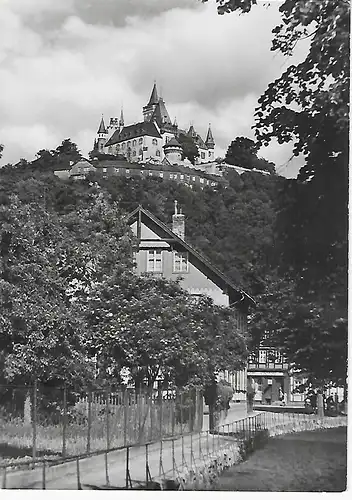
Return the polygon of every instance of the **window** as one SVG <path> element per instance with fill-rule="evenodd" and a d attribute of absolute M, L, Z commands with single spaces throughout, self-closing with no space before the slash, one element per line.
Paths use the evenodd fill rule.
<path fill-rule="evenodd" d="M 184 176 L 182 173 L 180 176 L 181 181 L 182 180 L 184 180 Z"/>
<path fill-rule="evenodd" d="M 153 174 L 153 172 L 151 171 L 149 171 L 149 176 L 152 176 Z"/>
<path fill-rule="evenodd" d="M 186 252 L 174 252 L 173 257 L 173 272 L 175 273 L 188 272 L 188 253 Z"/>
<path fill-rule="evenodd" d="M 135 139 L 132 141 L 132 145 L 135 146 L 136 146 L 137 142 Z"/>
<path fill-rule="evenodd" d="M 259 363 L 266 363 L 266 351 L 264 350 L 260 350 L 259 353 Z"/>
<path fill-rule="evenodd" d="M 109 146 L 108 151 L 109 154 L 112 154 L 113 150 L 112 152 L 112 148 L 113 147 Z"/>
<path fill-rule="evenodd" d="M 126 169 L 126 174 L 129 174 L 130 172 L 130 170 L 128 169 Z"/>
<path fill-rule="evenodd" d="M 127 144 L 128 147 L 132 146 L 131 145 L 131 141 L 128 141 Z"/>
<path fill-rule="evenodd" d="M 202 178 L 200 178 L 200 183 L 203 184 L 204 183 L 204 179 Z"/>
<path fill-rule="evenodd" d="M 157 139 L 152 139 L 152 143 L 153 145 L 157 145 L 158 144 Z"/>
<path fill-rule="evenodd" d="M 208 153 L 209 158 L 210 156 L 211 158 L 212 153 L 210 150 Z"/>
<path fill-rule="evenodd" d="M 135 156 L 136 156 L 136 150 L 133 150 L 132 155 Z"/>
<path fill-rule="evenodd" d="M 125 143 L 122 143 L 122 148 L 124 151 L 125 147 Z"/>
<path fill-rule="evenodd" d="M 161 272 L 162 270 L 162 250 L 148 250 L 147 255 L 147 271 L 150 272 Z"/>
<path fill-rule="evenodd" d="M 139 139 L 138 143 L 141 144 L 143 144 L 143 138 L 139 138 Z"/>
<path fill-rule="evenodd" d="M 157 149 L 156 152 L 156 156 L 160 157 L 161 155 L 160 150 Z"/>
<path fill-rule="evenodd" d="M 160 178 L 163 178 L 163 172 L 160 172 L 159 174 Z"/>
<path fill-rule="evenodd" d="M 106 173 L 107 172 L 107 168 L 103 168 L 103 173 Z"/>
<path fill-rule="evenodd" d="M 140 147 L 139 152 L 139 156 L 143 156 L 143 151 Z"/>
<path fill-rule="evenodd" d="M 119 172 L 119 168 L 115 168 L 115 172 L 118 173 Z"/>
<path fill-rule="evenodd" d="M 192 181 L 195 181 L 196 180 L 195 176 L 192 176 Z"/>
<path fill-rule="evenodd" d="M 170 138 L 167 136 L 165 138 L 165 144 L 167 144 L 168 143 Z"/>
<path fill-rule="evenodd" d="M 201 152 L 201 158 L 204 159 L 205 159 L 205 153 L 203 152 Z"/>

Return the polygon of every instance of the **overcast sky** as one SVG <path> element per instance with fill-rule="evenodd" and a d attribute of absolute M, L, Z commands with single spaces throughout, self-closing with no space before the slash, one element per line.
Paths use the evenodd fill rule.
<path fill-rule="evenodd" d="M 253 114 L 259 97 L 273 79 L 277 78 L 288 65 L 304 57 L 307 47 L 302 45 L 292 60 L 270 51 L 272 29 L 279 21 L 278 2 L 271 2 L 270 7 L 260 3 L 249 15 L 230 14 L 222 16 L 217 15 L 215 0 L 203 4 L 198 0 L 0 0 L 0 141 L 5 147 L 1 163 L 16 162 L 22 157 L 31 160 L 39 149 L 57 147 L 63 139 L 70 137 L 85 155 L 91 150 L 102 112 L 107 123 L 110 116 L 118 116 L 123 105 L 126 124 L 142 120 L 141 107 L 147 103 L 155 79 L 161 91 L 172 120 L 176 115 L 179 126 L 188 127 L 191 121 L 203 137 L 210 121 L 216 143 L 216 156 L 224 155 L 229 143 L 237 136 L 252 136 Z M 290 147 L 272 144 L 259 152 L 262 156 L 274 162 L 281 173 L 289 177 L 295 176 L 302 162 L 296 160 L 286 164 L 291 155 Z"/>

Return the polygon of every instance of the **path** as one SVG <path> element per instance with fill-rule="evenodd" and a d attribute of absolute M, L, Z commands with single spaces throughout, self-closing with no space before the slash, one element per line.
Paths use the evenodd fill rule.
<path fill-rule="evenodd" d="M 214 453 L 235 440 L 230 435 L 212 435 L 204 431 L 198 433 L 171 440 L 167 440 L 144 446 L 129 447 L 129 469 L 131 480 L 146 482 L 146 462 L 148 462 L 151 476 L 155 478 L 160 476 L 177 477 L 177 468 L 182 468 L 183 463 L 204 463 L 205 457 Z M 59 465 L 47 466 L 44 472 L 42 467 L 26 471 L 8 472 L 6 476 L 6 488 L 20 488 L 43 489 L 43 473 L 44 473 L 46 489 L 78 489 L 77 472 L 77 464 L 74 460 Z M 82 486 L 89 485 L 101 487 L 107 484 L 107 475 L 111 486 L 124 488 L 126 484 L 126 448 L 104 454 L 84 458 L 79 460 L 79 475 Z M 231 427 L 227 425 L 230 421 L 234 422 L 247 416 L 243 406 L 233 405 L 228 414 L 223 432 L 231 431 Z"/>

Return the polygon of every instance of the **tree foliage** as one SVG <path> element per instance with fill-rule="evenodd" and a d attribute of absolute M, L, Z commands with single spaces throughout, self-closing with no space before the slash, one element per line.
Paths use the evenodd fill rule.
<path fill-rule="evenodd" d="M 183 152 L 182 155 L 182 159 L 183 159 L 187 158 L 194 166 L 196 160 L 199 156 L 199 152 L 197 147 L 192 137 L 187 134 L 180 133 L 177 138 L 182 147 Z"/>
<path fill-rule="evenodd" d="M 290 57 L 301 40 L 309 38 L 310 46 L 304 61 L 289 66 L 278 79 L 271 83 L 260 99 L 255 115 L 255 131 L 258 144 L 266 145 L 275 137 L 279 143 L 292 143 L 294 155 L 303 155 L 305 162 L 296 180 L 286 181 L 277 209 L 276 239 L 279 243 L 277 267 L 279 274 L 276 284 L 270 283 L 262 299 L 267 302 L 266 317 L 256 318 L 263 329 L 266 324 L 276 325 L 272 329 L 293 362 L 319 380 L 330 377 L 341 382 L 346 377 L 347 301 L 347 218 L 349 107 L 349 80 L 350 76 L 349 47 L 350 5 L 346 0 L 286 0 L 279 7 L 283 22 L 273 30 L 272 50 Z M 257 0 L 217 0 L 219 14 L 235 11 L 249 13 Z M 289 286 L 271 296 L 270 286 L 279 286 L 288 281 Z M 274 310 L 273 297 L 277 300 L 278 307 Z"/>
<path fill-rule="evenodd" d="M 236 137 L 229 146 L 225 157 L 225 162 L 229 164 L 249 169 L 253 169 L 267 171 L 271 173 L 275 173 L 275 168 L 274 164 L 264 159 L 257 156 L 258 146 L 253 140 L 245 137 Z"/>

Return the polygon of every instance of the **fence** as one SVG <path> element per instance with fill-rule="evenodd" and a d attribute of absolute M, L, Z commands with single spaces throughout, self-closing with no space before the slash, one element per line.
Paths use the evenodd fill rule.
<path fill-rule="evenodd" d="M 177 437 L 167 438 L 154 443 L 146 443 L 142 446 L 130 445 L 109 453 L 106 451 L 101 454 L 78 456 L 65 461 L 61 460 L 36 459 L 22 464 L 22 470 L 13 471 L 13 466 L 0 466 L 0 475 L 2 488 L 79 489 L 128 489 L 132 488 L 147 489 L 209 489 L 216 488 L 217 477 L 226 469 L 242 460 L 241 449 L 242 443 L 260 436 L 260 431 L 269 429 L 270 435 L 274 435 L 295 430 L 311 430 L 321 427 L 347 426 L 347 417 L 325 417 L 319 420 L 315 415 L 295 414 L 275 414 L 264 412 L 231 423 L 218 426 L 214 431 L 201 431 Z"/>
<path fill-rule="evenodd" d="M 34 459 L 40 456 L 54 455 L 63 457 L 98 451 L 114 449 L 123 446 L 145 443 L 200 430 L 202 426 L 203 410 L 203 396 L 198 390 L 188 391 L 135 390 L 129 389 L 114 391 L 110 389 L 79 391 L 66 387 L 52 388 L 36 385 L 32 387 L 0 386 L 0 433 L 4 442 L 19 456 L 30 456 Z"/>

